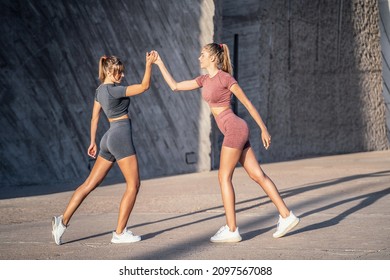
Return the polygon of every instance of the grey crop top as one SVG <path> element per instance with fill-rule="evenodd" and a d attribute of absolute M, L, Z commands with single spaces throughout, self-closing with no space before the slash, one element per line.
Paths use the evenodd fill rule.
<path fill-rule="evenodd" d="M 108 118 L 117 118 L 122 116 L 128 114 L 128 109 L 130 102 L 130 98 L 126 96 L 126 90 L 127 86 L 122 86 L 114 84 L 101 84 L 96 90 L 95 96 L 95 100 L 100 103 L 104 112 Z"/>

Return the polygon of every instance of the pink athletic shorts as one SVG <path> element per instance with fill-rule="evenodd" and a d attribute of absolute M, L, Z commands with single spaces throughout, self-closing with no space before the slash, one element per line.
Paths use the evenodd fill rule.
<path fill-rule="evenodd" d="M 224 139 L 222 145 L 227 147 L 239 149 L 244 150 L 250 147 L 249 136 L 249 129 L 247 123 L 236 115 L 234 113 L 231 109 L 227 109 L 219 114 L 215 118 L 216 122 L 221 132 L 224 136 Z"/>

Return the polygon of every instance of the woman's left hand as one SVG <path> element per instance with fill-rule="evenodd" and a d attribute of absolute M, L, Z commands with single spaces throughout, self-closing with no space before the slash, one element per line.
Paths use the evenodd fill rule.
<path fill-rule="evenodd" d="M 268 132 L 267 130 L 263 131 L 262 130 L 261 136 L 263 144 L 265 149 L 268 150 L 269 146 L 270 148 L 271 142 L 271 136 Z"/>
<path fill-rule="evenodd" d="M 152 64 L 156 62 L 154 61 L 156 61 L 158 57 L 158 53 L 156 51 L 152 50 L 151 52 L 147 52 L 146 55 L 146 60 L 147 64 Z"/>
<path fill-rule="evenodd" d="M 97 151 L 97 147 L 96 143 L 91 143 L 89 147 L 88 148 L 88 155 L 93 158 L 96 158 Z"/>

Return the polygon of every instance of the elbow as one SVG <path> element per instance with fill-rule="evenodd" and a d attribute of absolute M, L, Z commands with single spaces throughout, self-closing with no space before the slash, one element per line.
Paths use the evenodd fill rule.
<path fill-rule="evenodd" d="M 170 87 L 173 92 L 175 92 L 179 91 L 177 84 L 178 83 L 173 83 Z"/>
<path fill-rule="evenodd" d="M 143 91 L 147 91 L 150 87 L 150 83 L 144 83 L 146 84 L 142 84 L 142 89 Z"/>

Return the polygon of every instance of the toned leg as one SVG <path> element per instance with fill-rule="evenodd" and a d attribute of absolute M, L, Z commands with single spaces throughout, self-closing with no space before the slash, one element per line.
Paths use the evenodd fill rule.
<path fill-rule="evenodd" d="M 80 205 L 90 192 L 94 190 L 103 180 L 113 165 L 113 162 L 107 160 L 100 156 L 98 156 L 96 161 L 92 169 L 90 174 L 83 184 L 78 187 L 73 194 L 63 215 L 63 224 L 66 225 L 68 224 L 72 216 Z"/>
<path fill-rule="evenodd" d="M 218 175 L 222 198 L 225 211 L 226 219 L 226 223 L 232 232 L 236 230 L 235 196 L 234 189 L 233 187 L 232 179 L 235 167 L 239 160 L 242 152 L 241 150 L 222 146 L 220 160 L 220 166 Z"/>
<path fill-rule="evenodd" d="M 284 218 L 289 216 L 290 211 L 287 207 L 280 195 L 275 185 L 271 179 L 264 173 L 259 164 L 251 147 L 247 148 L 241 155 L 240 162 L 250 177 L 257 183 L 262 187 L 265 192 L 270 198 L 277 208 L 280 214 Z"/>
<path fill-rule="evenodd" d="M 133 155 L 122 159 L 117 162 L 125 178 L 126 182 L 126 189 L 121 201 L 119 210 L 118 221 L 116 231 L 117 234 L 121 234 L 125 228 L 127 224 L 130 214 L 134 206 L 136 199 L 137 194 L 140 186 L 139 172 L 137 159 L 136 155 Z"/>

